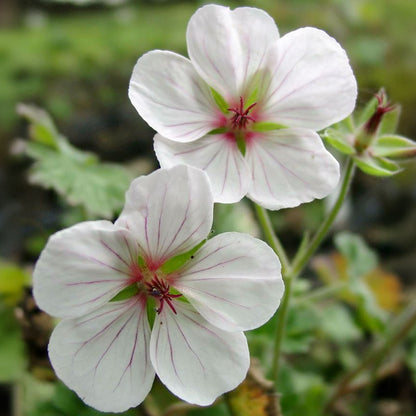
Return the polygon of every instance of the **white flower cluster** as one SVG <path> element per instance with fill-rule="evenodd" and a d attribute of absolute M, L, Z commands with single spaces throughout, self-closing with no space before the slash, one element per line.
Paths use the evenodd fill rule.
<path fill-rule="evenodd" d="M 320 30 L 309 28 L 299 29 L 280 38 L 273 20 L 263 11 L 252 8 L 239 8 L 233 11 L 225 7 L 210 5 L 198 10 L 190 20 L 187 33 L 189 59 L 168 51 L 152 51 L 141 57 L 135 66 L 130 85 L 129 95 L 138 112 L 158 133 L 155 137 L 155 149 L 162 168 L 152 174 L 135 179 L 126 194 L 125 208 L 116 222 L 100 221 L 84 222 L 54 234 L 49 240 L 36 265 L 34 273 L 34 296 L 40 308 L 62 320 L 52 334 L 49 346 L 50 360 L 58 376 L 88 404 L 102 411 L 120 412 L 141 403 L 150 391 L 155 375 L 177 396 L 191 403 L 208 406 L 220 395 L 234 388 L 245 378 L 249 364 L 249 352 L 243 331 L 259 327 L 275 313 L 284 291 L 280 262 L 273 250 L 260 240 L 241 233 L 224 233 L 206 241 L 212 225 L 214 202 L 235 203 L 246 195 L 261 205 L 273 209 L 288 207 L 326 196 L 338 184 L 339 164 L 324 147 L 316 131 L 342 119 L 352 111 L 356 95 L 356 84 L 345 53 L 336 41 Z"/>

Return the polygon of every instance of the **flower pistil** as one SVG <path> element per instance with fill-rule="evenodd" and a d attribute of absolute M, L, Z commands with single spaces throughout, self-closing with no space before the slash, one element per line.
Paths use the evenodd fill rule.
<path fill-rule="evenodd" d="M 231 118 L 231 124 L 234 129 L 245 129 L 249 121 L 254 122 L 256 121 L 249 113 L 257 103 L 256 102 L 252 104 L 245 109 L 244 108 L 244 102 L 242 97 L 240 96 L 239 106 L 232 108 L 228 108 L 228 111 L 235 113 Z"/>

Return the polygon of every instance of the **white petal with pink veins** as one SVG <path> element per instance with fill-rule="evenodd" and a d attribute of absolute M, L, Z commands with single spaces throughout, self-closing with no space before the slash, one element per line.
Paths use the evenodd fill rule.
<path fill-rule="evenodd" d="M 268 66 L 271 73 L 270 81 L 266 77 L 266 83 L 270 82 L 265 96 L 262 101 L 262 115 L 263 119 L 292 127 L 301 127 L 319 130 L 341 120 L 350 114 L 354 108 L 357 92 L 356 81 L 345 52 L 337 42 L 323 31 L 313 28 L 302 28 L 287 34 L 277 41 L 274 47 L 269 49 L 268 58 Z"/>
<path fill-rule="evenodd" d="M 179 276 L 173 284 L 210 323 L 222 329 L 229 331 L 237 331 L 254 329 L 269 320 L 279 305 L 284 289 L 279 259 L 270 247 L 262 241 L 245 234 L 231 232 L 221 234 L 207 241 L 187 264 L 185 268 L 178 272 Z"/>
<path fill-rule="evenodd" d="M 244 380 L 249 366 L 249 355 L 246 338 L 242 332 L 226 332 L 210 324 L 188 304 L 180 301 L 174 301 L 176 314 L 168 307 L 164 308 L 162 313 L 156 317 L 151 337 L 150 355 L 153 365 L 160 380 L 176 395 L 187 402 L 202 405 L 209 405 L 220 395 L 234 388 Z"/>
<path fill-rule="evenodd" d="M 250 181 L 248 171 L 243 157 L 236 144 L 235 140 L 229 140 L 223 135 L 209 135 L 196 141 L 189 143 L 178 143 L 167 139 L 157 134 L 154 139 L 154 148 L 161 167 L 166 168 L 181 164 L 189 165 L 203 170 L 208 174 L 212 187 L 215 202 L 228 203 L 235 203 L 242 199 L 247 193 Z"/>
<path fill-rule="evenodd" d="M 144 301 L 137 298 L 124 301 L 112 302 L 93 312 L 81 318 L 60 321 L 52 334 L 49 346 L 49 354 L 53 368 L 58 376 L 68 387 L 72 389 L 89 405 L 101 411 L 108 412 L 121 412 L 142 402 L 150 390 L 154 379 L 154 373 L 149 355 L 150 331 Z"/>
<path fill-rule="evenodd" d="M 52 315 L 59 317 L 76 317 L 88 312 L 104 304 L 129 284 L 131 276 L 131 266 L 137 261 L 138 253 L 138 247 L 135 239 L 129 231 L 117 227 L 109 221 L 91 221 L 78 224 L 53 234 L 40 256 L 34 271 L 34 296 L 39 307 Z"/>
<path fill-rule="evenodd" d="M 155 269 L 171 257 L 189 250 L 206 238 L 212 226 L 213 214 L 213 203 L 211 187 L 207 175 L 202 171 L 198 169 L 181 165 L 168 169 L 160 169 L 149 175 L 140 177 L 134 180 L 126 194 L 126 203 L 122 213 L 116 223 L 119 226 L 128 228 L 136 237 L 145 254 L 147 265 Z"/>
<path fill-rule="evenodd" d="M 188 53 L 197 71 L 205 81 L 228 100 L 237 100 L 244 92 L 244 88 L 249 80 L 259 69 L 263 67 L 268 47 L 279 38 L 278 30 L 272 18 L 262 10 L 245 7 L 232 11 L 228 8 L 216 5 L 208 5 L 201 8 L 192 16 L 188 25 L 187 34 Z"/>
<path fill-rule="evenodd" d="M 277 209 L 293 207 L 317 198 L 323 198 L 333 191 L 338 183 L 340 175 L 338 162 L 325 148 L 319 136 L 311 130 L 298 129 L 285 129 L 259 134 L 251 141 L 246 150 L 246 158 L 252 177 L 252 186 L 248 194 L 250 198 L 265 208 L 277 210 Z"/>
<path fill-rule="evenodd" d="M 170 139 L 185 142 L 197 139 L 217 127 L 219 112 L 213 99 L 209 87 L 202 81 L 189 60 L 177 54 L 167 51 L 155 51 L 147 52 L 138 60 L 131 77 L 129 89 L 129 96 L 132 103 L 143 119 L 154 129 Z"/>

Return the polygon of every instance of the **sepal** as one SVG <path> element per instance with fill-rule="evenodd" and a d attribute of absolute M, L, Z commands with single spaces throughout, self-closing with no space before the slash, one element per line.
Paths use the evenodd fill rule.
<path fill-rule="evenodd" d="M 329 128 L 325 130 L 323 136 L 324 140 L 330 145 L 342 153 L 349 155 L 355 154 L 356 152 L 355 148 L 349 141 L 346 134 L 334 128 Z"/>
<path fill-rule="evenodd" d="M 398 135 L 390 134 L 392 135 L 384 135 L 379 137 L 371 147 L 371 152 L 374 156 L 379 157 L 384 157 L 401 158 L 412 157 L 416 156 L 416 142 L 402 136 Z"/>
<path fill-rule="evenodd" d="M 354 160 L 356 164 L 363 172 L 373 176 L 388 177 L 394 175 L 402 170 L 397 163 L 386 158 L 380 157 L 376 157 L 370 156 L 367 152 L 354 157 Z"/>

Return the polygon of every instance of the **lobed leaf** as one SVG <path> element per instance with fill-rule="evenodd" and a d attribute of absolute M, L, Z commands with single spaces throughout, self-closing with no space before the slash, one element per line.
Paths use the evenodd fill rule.
<path fill-rule="evenodd" d="M 18 108 L 18 112 L 30 121 L 30 136 L 32 141 L 27 144 L 26 153 L 36 161 L 30 171 L 29 180 L 33 183 L 48 189 L 52 189 L 60 195 L 71 205 L 82 206 L 89 215 L 110 218 L 123 208 L 124 194 L 128 187 L 131 180 L 130 174 L 121 166 L 109 163 L 102 163 L 94 153 L 79 150 L 70 144 L 66 138 L 60 135 L 48 114 L 44 111 L 35 107 L 21 104 Z"/>

